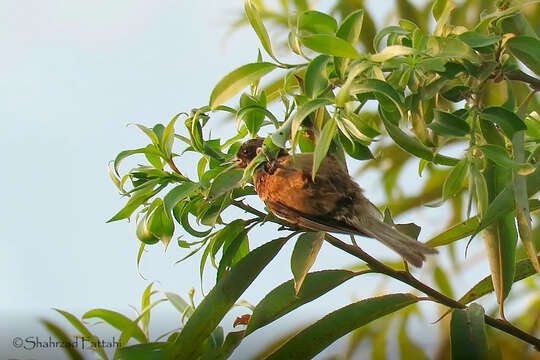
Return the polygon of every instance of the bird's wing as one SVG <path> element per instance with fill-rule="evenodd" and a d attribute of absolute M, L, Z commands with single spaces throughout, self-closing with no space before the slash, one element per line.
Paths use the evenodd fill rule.
<path fill-rule="evenodd" d="M 267 200 L 265 203 L 270 210 L 276 215 L 291 223 L 303 228 L 315 231 L 320 231 L 331 232 L 355 235 L 366 235 L 347 223 L 339 221 L 326 217 L 319 217 L 303 213 L 289 207 L 280 203 Z"/>

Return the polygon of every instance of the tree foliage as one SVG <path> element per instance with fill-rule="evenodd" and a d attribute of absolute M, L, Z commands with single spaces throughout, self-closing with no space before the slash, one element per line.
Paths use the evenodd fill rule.
<path fill-rule="evenodd" d="M 419 8 L 405 1 L 397 1 L 397 23 L 378 29 L 362 1 L 338 0 L 329 14 L 311 8 L 307 1 L 280 1 L 278 10 L 261 0 L 245 0 L 243 17 L 235 25 L 249 24 L 258 36 L 267 61 L 260 52 L 254 62 L 237 67 L 218 82 L 210 94 L 208 104 L 174 116 L 168 123 L 137 127 L 148 136 L 149 144 L 141 148 L 119 152 L 109 171 L 112 180 L 128 201 L 109 221 L 135 218 L 135 233 L 140 243 L 139 262 L 145 246 L 169 246 L 174 236 L 187 233 L 196 241 L 177 240 L 177 245 L 186 249 L 186 258 L 199 253 L 201 277 L 208 261 L 217 268 L 216 284 L 198 305 L 173 293 L 145 289 L 138 318 L 132 319 L 106 309 L 93 309 L 81 317 L 85 319 L 97 317 L 119 330 L 124 345 L 132 338 L 139 344 L 118 348 L 115 359 L 227 359 L 245 337 L 355 277 L 375 272 L 382 281 L 392 278 L 410 286 L 411 294 L 391 293 L 359 300 L 322 317 L 262 353 L 261 359 L 310 359 L 343 335 L 350 334 L 350 346 L 343 358 L 351 358 L 362 340 L 371 338 L 373 359 L 384 358 L 384 346 L 391 320 L 399 322 L 397 334 L 401 358 L 429 358 L 407 331 L 408 320 L 418 312 L 418 301 L 439 303 L 443 314 L 452 313 L 450 322 L 443 320 L 438 358 L 480 358 L 508 355 L 525 359 L 536 356 L 523 344 L 540 348 L 537 325 L 540 317 L 537 276 L 540 270 L 537 252 L 540 233 L 531 220 L 540 205 L 537 195 L 540 189 L 540 107 L 535 93 L 540 89 L 539 7 L 532 4 L 467 0 L 458 6 L 450 0 L 434 0 Z M 357 247 L 326 233 L 298 233 L 290 224 L 247 203 L 245 199 L 256 194 L 249 182 L 254 168 L 264 159 L 261 153 L 244 172 L 228 162 L 247 137 L 266 136 L 265 148 L 314 153 L 313 175 L 329 151 L 345 163 L 360 164 L 360 170 L 379 169 L 386 195 L 387 218 L 424 205 L 436 206 L 449 202 L 453 211 L 452 221 L 426 244 L 447 249 L 453 268 L 444 268 L 438 259 L 423 281 L 412 275 L 403 264 L 377 260 Z M 297 241 L 291 257 L 291 279 L 269 292 L 246 316 L 237 320 L 245 329 L 225 334 L 219 323 L 286 242 Z M 457 300 L 450 278 L 466 270 L 455 254 L 456 243 L 471 241 L 482 237 L 491 272 Z M 309 272 L 323 240 L 363 261 L 355 268 Z M 153 340 L 148 337 L 150 309 L 167 300 L 182 314 L 178 329 Z M 513 283 L 528 278 L 528 289 L 536 294 L 535 300 L 507 323 L 503 306 L 512 296 Z M 419 195 L 400 191 L 398 181 L 408 160 L 417 161 L 419 175 L 426 179 Z M 284 235 L 253 249 L 251 230 L 256 224 L 279 224 Z M 236 132 L 231 138 L 210 137 L 208 130 L 219 116 L 234 120 Z M 121 175 L 119 168 L 122 159 L 142 154 L 147 162 Z M 189 164 L 181 160 L 187 151 L 197 155 L 196 178 L 185 176 Z M 79 319 L 64 311 L 59 311 L 81 334 L 95 337 Z M 486 312 L 475 300 L 489 294 L 498 302 L 498 310 Z M 288 35 L 286 44 L 273 43 L 266 28 L 271 25 Z M 224 215 L 236 208 L 245 211 L 245 217 L 226 222 Z M 397 224 L 404 231 L 417 236 L 419 229 L 413 224 Z M 457 147 L 464 149 L 460 156 L 447 155 Z"/>

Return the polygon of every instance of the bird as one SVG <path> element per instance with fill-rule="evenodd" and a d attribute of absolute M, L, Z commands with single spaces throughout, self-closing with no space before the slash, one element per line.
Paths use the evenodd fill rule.
<path fill-rule="evenodd" d="M 292 155 L 282 148 L 274 159 L 268 159 L 257 167 L 253 172 L 252 181 L 258 196 L 272 213 L 301 229 L 365 236 L 376 239 L 396 252 L 409 263 L 416 267 L 421 267 L 428 254 L 437 254 L 437 250 L 400 232 L 393 226 L 383 222 L 383 217 L 379 209 L 365 197 L 361 188 L 350 176 L 342 164 L 331 154 L 326 154 L 313 180 L 312 173 L 314 157 L 313 153 L 300 153 Z M 232 161 L 240 168 L 246 168 L 262 149 L 264 139 L 259 137 L 248 140 L 241 145 Z"/>

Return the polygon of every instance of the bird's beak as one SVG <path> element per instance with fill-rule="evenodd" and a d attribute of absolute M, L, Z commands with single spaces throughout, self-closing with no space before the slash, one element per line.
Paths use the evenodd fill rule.
<path fill-rule="evenodd" d="M 240 166 L 242 162 L 242 160 L 235 156 L 233 157 L 227 161 L 222 164 L 225 165 L 230 165 L 235 164 L 236 166 Z"/>

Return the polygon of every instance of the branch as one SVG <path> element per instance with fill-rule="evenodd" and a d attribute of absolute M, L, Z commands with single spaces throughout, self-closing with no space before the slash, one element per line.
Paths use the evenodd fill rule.
<path fill-rule="evenodd" d="M 540 80 L 525 73 L 519 70 L 515 71 L 514 71 L 507 73 L 505 73 L 505 76 L 510 80 L 515 80 L 519 81 L 524 82 L 530 85 L 531 88 L 536 91 L 540 91 Z"/>
<path fill-rule="evenodd" d="M 346 243 L 331 235 L 326 233 L 325 238 L 331 245 L 344 251 L 365 262 L 373 272 L 384 274 L 404 283 L 409 285 L 427 295 L 434 301 L 451 308 L 463 309 L 467 306 L 441 293 L 420 281 L 407 271 L 396 270 L 388 266 L 369 255 L 360 248 Z M 508 322 L 485 315 L 485 323 L 524 341 L 532 345 L 540 352 L 540 339 L 516 327 Z M 261 218 L 281 225 L 289 230 L 297 230 L 294 225 L 271 214 L 264 213 L 240 201 L 234 201 L 233 205 Z"/>

